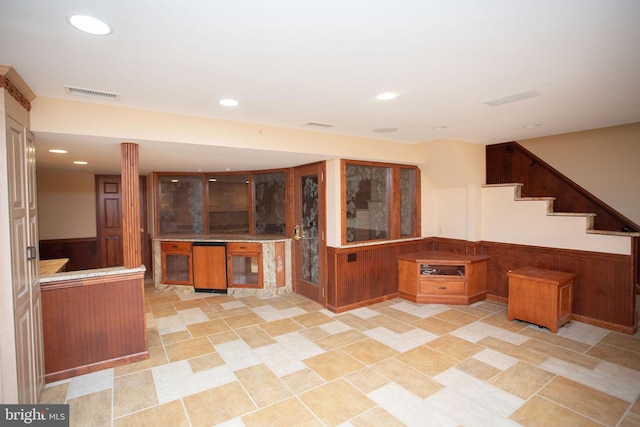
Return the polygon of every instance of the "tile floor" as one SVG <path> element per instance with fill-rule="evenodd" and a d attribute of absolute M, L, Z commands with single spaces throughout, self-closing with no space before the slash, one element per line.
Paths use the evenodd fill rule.
<path fill-rule="evenodd" d="M 601 426 L 640 426 L 640 335 L 630 336 L 575 322 L 563 326 L 556 335 L 535 326 L 506 319 L 506 305 L 485 301 L 470 306 L 420 305 L 397 299 L 337 315 L 296 294 L 264 299 L 146 288 L 149 359 L 47 385 L 40 403 L 69 403 L 71 426 L 311 426 Z"/>

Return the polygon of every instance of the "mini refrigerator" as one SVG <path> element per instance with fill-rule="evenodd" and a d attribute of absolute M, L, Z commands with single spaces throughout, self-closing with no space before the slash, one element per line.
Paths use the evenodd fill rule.
<path fill-rule="evenodd" d="M 222 242 L 194 242 L 192 246 L 193 278 L 194 288 L 196 292 L 206 292 L 227 293 L 227 264 L 226 243 Z"/>

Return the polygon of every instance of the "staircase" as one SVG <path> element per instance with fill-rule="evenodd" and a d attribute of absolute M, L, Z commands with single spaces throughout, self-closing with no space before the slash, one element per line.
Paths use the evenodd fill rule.
<path fill-rule="evenodd" d="M 631 255 L 634 263 L 633 272 L 636 293 L 640 294 L 639 268 L 640 262 L 640 226 L 624 216 L 552 167 L 516 142 L 510 142 L 501 144 L 487 145 L 486 150 L 486 187 L 509 185 L 514 187 L 514 199 L 520 201 L 546 201 L 548 216 L 569 216 L 584 217 L 586 221 L 585 233 L 593 235 L 624 236 L 632 238 Z"/>
<path fill-rule="evenodd" d="M 594 214 L 592 230 L 616 233 L 635 233 L 640 232 L 640 226 L 624 216 L 589 192 L 552 167 L 516 142 L 502 143 L 486 146 L 486 184 L 502 184 L 517 183 L 521 184 L 520 197 L 525 198 L 553 198 L 552 212 L 578 213 L 579 214 L 590 213 Z"/>

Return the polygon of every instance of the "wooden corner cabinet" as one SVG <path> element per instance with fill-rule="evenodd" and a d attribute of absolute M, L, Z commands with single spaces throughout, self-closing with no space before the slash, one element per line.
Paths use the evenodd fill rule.
<path fill-rule="evenodd" d="M 547 327 L 552 333 L 556 333 L 559 327 L 570 320 L 572 312 L 572 291 L 575 274 L 567 272 L 548 270 L 530 267 L 524 267 L 508 272 L 509 282 L 508 307 L 508 321 L 516 319 Z"/>
<path fill-rule="evenodd" d="M 408 253 L 398 257 L 399 279 L 399 297 L 418 303 L 430 303 L 468 305 L 486 299 L 487 289 L 487 265 L 489 257 L 482 255 L 464 255 L 445 252 L 428 251 L 426 252 Z"/>

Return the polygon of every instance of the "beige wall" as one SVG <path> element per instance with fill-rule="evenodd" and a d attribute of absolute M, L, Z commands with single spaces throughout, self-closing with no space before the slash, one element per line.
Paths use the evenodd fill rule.
<path fill-rule="evenodd" d="M 422 181 L 422 226 L 423 236 L 433 236 L 476 241 L 478 237 L 477 225 L 479 188 L 485 182 L 485 146 L 454 140 L 440 140 L 419 145 L 420 153 Z"/>
<path fill-rule="evenodd" d="M 518 141 L 523 146 L 597 197 L 637 224 L 640 224 L 640 123 L 626 125 Z"/>
<path fill-rule="evenodd" d="M 39 234 L 39 240 L 96 237 L 96 216 L 95 179 L 93 173 L 79 172 L 43 171 L 38 170 L 37 175 Z"/>
<path fill-rule="evenodd" d="M 541 200 L 514 200 L 514 186 L 483 187 L 481 201 L 480 240 L 487 241 L 548 247 L 629 255 L 631 248 L 631 237 L 586 233 L 588 219 L 584 216 L 548 215 L 547 201 Z"/>

